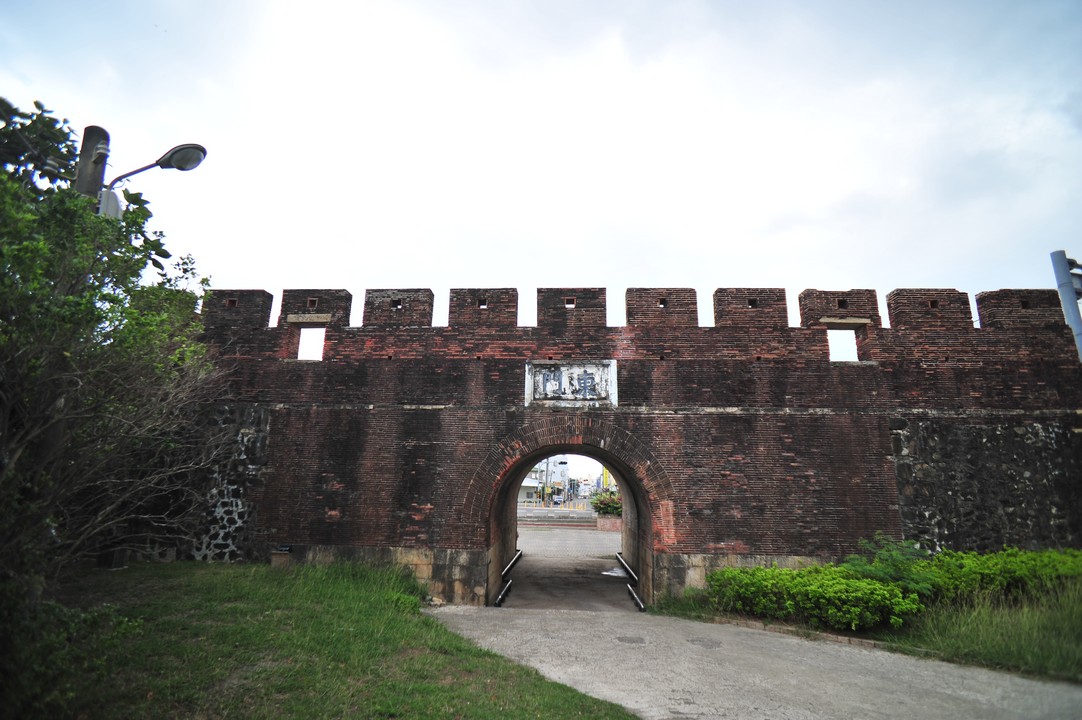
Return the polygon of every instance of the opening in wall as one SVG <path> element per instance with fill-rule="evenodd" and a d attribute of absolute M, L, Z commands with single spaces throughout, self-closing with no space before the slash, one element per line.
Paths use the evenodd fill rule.
<path fill-rule="evenodd" d="M 322 360 L 325 340 L 326 327 L 307 327 L 301 329 L 299 346 L 297 359 L 302 360 Z"/>
<path fill-rule="evenodd" d="M 829 357 L 830 361 L 858 361 L 855 330 L 837 329 L 828 329 L 827 333 L 828 335 Z"/>

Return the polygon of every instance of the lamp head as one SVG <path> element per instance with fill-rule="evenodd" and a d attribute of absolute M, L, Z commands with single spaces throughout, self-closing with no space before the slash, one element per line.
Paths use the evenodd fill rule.
<path fill-rule="evenodd" d="M 155 164 L 159 167 L 165 169 L 175 169 L 186 171 L 194 169 L 205 159 L 207 152 L 205 148 L 198 144 L 183 144 L 173 148 L 163 155 Z"/>

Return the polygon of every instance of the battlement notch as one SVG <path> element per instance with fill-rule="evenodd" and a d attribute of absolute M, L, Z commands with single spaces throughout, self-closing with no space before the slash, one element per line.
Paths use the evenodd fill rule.
<path fill-rule="evenodd" d="M 518 294 L 515 288 L 502 288 L 500 289 L 454 289 L 450 290 L 449 327 L 516 327 L 518 316 Z"/>
<path fill-rule="evenodd" d="M 537 323 L 539 328 L 560 332 L 567 330 L 602 328 L 606 327 L 607 313 L 605 288 L 546 288 L 537 290 Z"/>
<path fill-rule="evenodd" d="M 201 314 L 204 327 L 210 332 L 219 328 L 254 329 L 268 328 L 274 295 L 264 290 L 209 290 L 203 299 Z"/>
<path fill-rule="evenodd" d="M 628 326 L 653 327 L 694 327 L 698 325 L 697 297 L 694 289 L 682 288 L 655 289 L 645 288 L 629 288 L 626 292 L 626 318 Z"/>
<path fill-rule="evenodd" d="M 311 326 L 346 326 L 349 322 L 352 303 L 352 294 L 342 289 L 322 289 L 318 290 L 284 290 L 278 326 L 292 325 Z"/>
<path fill-rule="evenodd" d="M 363 325 L 368 327 L 383 328 L 414 327 L 432 327 L 434 296 L 430 289 L 404 289 L 400 290 L 382 289 L 368 289 L 365 295 Z"/>
<path fill-rule="evenodd" d="M 799 305 L 802 328 L 855 329 L 861 326 L 881 327 L 882 323 L 875 290 L 865 289 L 842 291 L 825 291 L 809 289 L 799 294 Z"/>
<path fill-rule="evenodd" d="M 895 329 L 915 329 L 920 330 L 973 328 L 973 321 L 968 294 L 956 290 L 938 289 L 896 289 L 887 295 L 887 308 L 891 327 Z"/>
<path fill-rule="evenodd" d="M 788 312 L 785 290 L 780 288 L 724 288 L 715 290 L 713 299 L 715 326 L 731 328 L 765 328 L 776 329 L 788 327 Z"/>

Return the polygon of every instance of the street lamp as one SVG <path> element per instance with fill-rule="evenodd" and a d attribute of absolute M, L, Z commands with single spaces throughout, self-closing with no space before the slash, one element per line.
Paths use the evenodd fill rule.
<path fill-rule="evenodd" d="M 104 215 L 119 218 L 121 214 L 119 200 L 113 190 L 118 183 L 130 177 L 150 169 L 157 167 L 164 169 L 176 169 L 182 171 L 188 171 L 194 169 L 205 159 L 207 152 L 205 148 L 198 144 L 189 143 L 176 146 L 170 150 L 155 162 L 121 175 L 113 179 L 101 194 L 99 204 L 99 215 Z"/>
<path fill-rule="evenodd" d="M 76 171 L 74 189 L 82 194 L 98 199 L 99 203 L 99 214 L 114 217 L 120 217 L 119 200 L 112 191 L 119 182 L 137 174 L 156 167 L 186 171 L 194 169 L 205 159 L 207 152 L 204 146 L 197 144 L 182 144 L 171 149 L 155 162 L 145 166 L 118 176 L 103 190 L 106 161 L 109 154 L 109 133 L 103 128 L 96 126 L 89 126 L 84 129 L 83 140 Z"/>

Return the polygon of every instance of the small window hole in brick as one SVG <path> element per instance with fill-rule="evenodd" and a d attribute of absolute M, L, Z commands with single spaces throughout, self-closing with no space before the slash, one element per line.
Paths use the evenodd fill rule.
<path fill-rule="evenodd" d="M 574 309 L 576 306 L 576 297 L 564 297 L 564 305 L 566 309 Z"/>
<path fill-rule="evenodd" d="M 402 300 L 397 298 L 390 300 L 390 307 L 392 311 L 402 310 Z"/>
<path fill-rule="evenodd" d="M 828 338 L 829 356 L 830 361 L 835 362 L 858 361 L 856 338 L 856 334 L 854 330 L 835 329 L 827 329 Z"/>
<path fill-rule="evenodd" d="M 758 307 L 758 298 L 747 298 L 747 307 L 753 309 Z"/>
<path fill-rule="evenodd" d="M 298 349 L 297 360 L 323 360 L 326 327 L 306 327 L 300 329 L 300 339 Z"/>
<path fill-rule="evenodd" d="M 928 301 L 928 307 L 931 309 L 938 309 L 939 307 L 939 302 L 937 299 L 933 299 Z"/>
<path fill-rule="evenodd" d="M 1023 299 L 1019 302 L 1021 303 L 1021 308 L 1024 309 L 1030 309 L 1030 304 L 1029 300 L 1025 299 Z"/>
<path fill-rule="evenodd" d="M 319 301 L 319 297 L 308 297 L 307 300 L 307 310 L 313 310 L 317 309 Z"/>
<path fill-rule="evenodd" d="M 488 302 L 487 297 L 483 297 L 478 299 L 478 303 L 477 305 L 478 309 L 488 309 Z"/>
<path fill-rule="evenodd" d="M 661 354 L 663 355 L 659 355 L 659 360 L 665 360 L 665 355 Z"/>
<path fill-rule="evenodd" d="M 225 306 L 228 308 L 233 308 L 237 307 L 238 302 L 238 298 L 234 297 L 230 297 L 225 299 Z"/>
<path fill-rule="evenodd" d="M 844 298 L 837 298 L 837 308 L 843 310 L 848 308 L 848 300 Z"/>
<path fill-rule="evenodd" d="M 659 299 L 658 303 L 658 307 L 662 309 L 666 308 L 668 303 L 667 298 L 663 297 Z"/>

